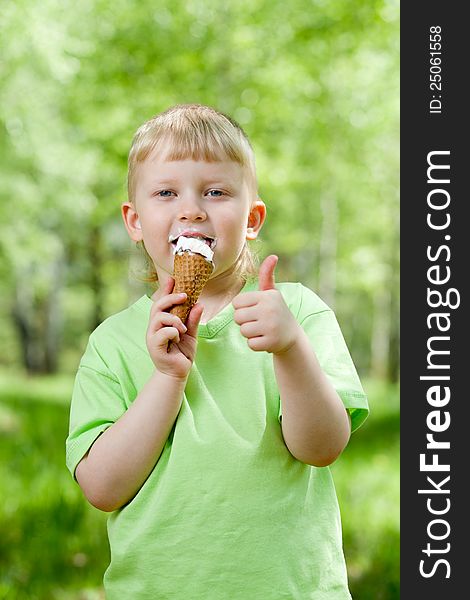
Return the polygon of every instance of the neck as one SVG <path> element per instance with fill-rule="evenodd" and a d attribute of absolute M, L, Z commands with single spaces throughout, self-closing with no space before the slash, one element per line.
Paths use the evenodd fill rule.
<path fill-rule="evenodd" d="M 206 323 L 220 312 L 224 308 L 229 304 L 245 285 L 245 280 L 239 274 L 236 269 L 232 268 L 208 281 L 202 292 L 198 302 L 204 306 L 204 312 L 200 323 Z"/>

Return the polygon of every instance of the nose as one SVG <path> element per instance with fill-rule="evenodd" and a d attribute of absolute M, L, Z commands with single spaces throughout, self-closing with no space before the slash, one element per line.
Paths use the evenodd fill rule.
<path fill-rule="evenodd" d="M 189 195 L 181 199 L 179 210 L 179 214 L 178 218 L 182 221 L 202 221 L 206 220 L 207 215 L 201 204 L 195 196 Z"/>

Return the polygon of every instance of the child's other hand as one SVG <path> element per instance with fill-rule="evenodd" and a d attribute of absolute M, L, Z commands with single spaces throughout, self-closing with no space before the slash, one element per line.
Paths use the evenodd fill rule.
<path fill-rule="evenodd" d="M 275 289 L 274 272 L 279 257 L 270 254 L 262 263 L 259 270 L 259 291 L 248 292 L 237 295 L 232 302 L 235 310 L 234 315 L 234 320 L 240 327 L 241 334 L 247 338 L 249 347 L 255 351 L 265 351 L 276 354 L 281 354 L 290 348 L 297 339 L 300 327 L 285 302 L 280 292 Z"/>
<path fill-rule="evenodd" d="M 174 286 L 174 279 L 170 277 L 163 289 L 163 294 L 159 299 L 154 299 L 154 303 L 151 309 L 146 338 L 147 347 L 152 360 L 159 371 L 170 376 L 183 379 L 187 377 L 195 357 L 197 342 L 197 331 L 204 307 L 197 303 L 192 309 L 187 320 L 187 327 L 183 324 L 180 318 L 165 311 L 173 306 L 184 302 L 187 294 L 177 294 L 171 293 Z"/>

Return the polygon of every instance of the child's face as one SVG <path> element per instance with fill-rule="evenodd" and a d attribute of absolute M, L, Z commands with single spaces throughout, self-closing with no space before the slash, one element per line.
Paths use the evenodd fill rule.
<path fill-rule="evenodd" d="M 174 245 L 169 241 L 187 230 L 197 231 L 204 235 L 215 239 L 214 256 L 215 269 L 211 277 L 228 271 L 235 264 L 247 239 L 255 239 L 265 219 L 265 204 L 250 192 L 243 167 L 234 161 L 209 162 L 189 160 L 167 161 L 158 155 L 149 158 L 138 166 L 134 205 L 126 201 L 123 206 L 123 215 L 130 237 L 135 241 L 143 241 L 146 249 L 153 261 L 160 281 L 165 273 L 170 276 L 173 271 Z"/>

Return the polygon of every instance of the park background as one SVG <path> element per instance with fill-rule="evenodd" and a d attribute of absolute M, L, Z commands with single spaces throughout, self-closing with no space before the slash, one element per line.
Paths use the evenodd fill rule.
<path fill-rule="evenodd" d="M 149 290 L 140 279 L 142 265 L 121 224 L 120 204 L 126 197 L 126 159 L 132 137 L 139 124 L 174 103 L 195 102 L 212 105 L 234 117 L 247 132 L 256 153 L 261 198 L 267 203 L 268 217 L 257 248 L 261 257 L 278 253 L 277 281 L 301 281 L 318 293 L 335 311 L 370 400 L 372 413 L 333 468 L 343 519 L 344 545 L 352 594 L 356 600 L 389 600 L 399 598 L 398 292 L 398 134 L 399 10 L 397 0 L 293 0 L 289 3 L 260 0 L 172 2 L 168 0 L 82 0 L 78 3 L 58 0 L 1 2 L 0 113 L 0 261 L 0 599 L 102 599 L 101 580 L 109 558 L 105 526 L 106 516 L 88 505 L 66 470 L 64 452 L 72 379 L 90 332 L 107 316 L 121 309 Z"/>

